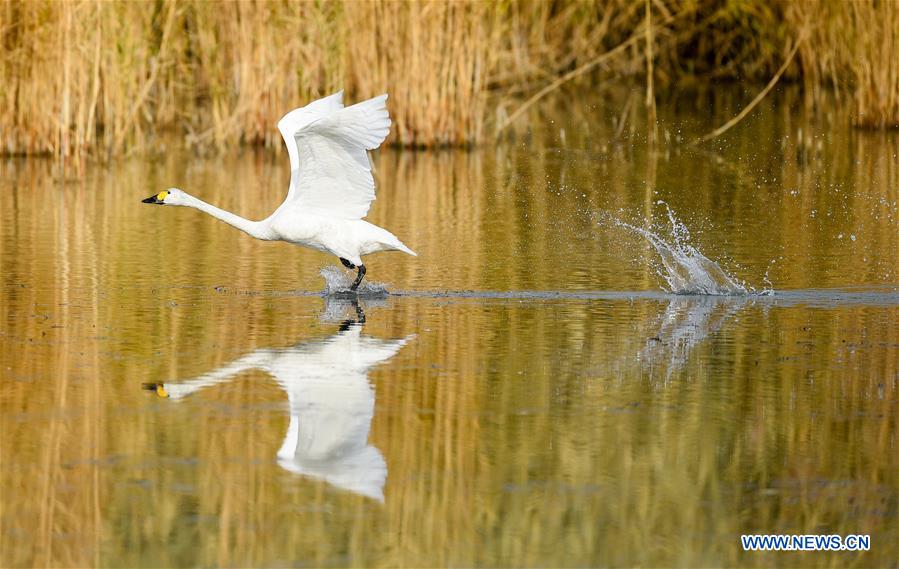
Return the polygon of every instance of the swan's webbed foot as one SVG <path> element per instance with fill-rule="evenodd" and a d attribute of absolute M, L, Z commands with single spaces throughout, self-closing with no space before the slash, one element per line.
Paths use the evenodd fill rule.
<path fill-rule="evenodd" d="M 363 279 L 366 273 L 366 269 L 364 265 L 360 264 L 358 267 L 358 273 L 356 278 L 354 282 L 349 289 L 352 291 L 356 291 L 358 287 Z"/>

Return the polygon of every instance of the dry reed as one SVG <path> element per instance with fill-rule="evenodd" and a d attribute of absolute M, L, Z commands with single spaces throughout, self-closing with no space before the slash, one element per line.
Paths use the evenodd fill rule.
<path fill-rule="evenodd" d="M 807 0 L 788 5 L 785 15 L 789 26 L 807 32 L 811 41 L 799 51 L 804 81 L 809 92 L 816 95 L 822 86 L 830 86 L 850 97 L 853 112 L 853 121 L 857 126 L 878 128 L 899 127 L 899 70 L 895 63 L 899 58 L 899 3 L 879 0 L 863 0 L 852 2 L 828 2 L 820 0 Z"/>
<path fill-rule="evenodd" d="M 823 1 L 722 3 L 710 0 L 499 2 L 399 2 L 387 0 L 287 3 L 263 2 L 214 3 L 195 0 L 152 0 L 140 2 L 1 0 L 0 15 L 0 152 L 11 154 L 51 154 L 62 158 L 118 155 L 155 143 L 155 135 L 172 130 L 197 149 L 225 148 L 240 144 L 281 145 L 273 125 L 283 112 L 315 97 L 346 87 L 351 101 L 388 90 L 394 98 L 392 143 L 423 147 L 476 144 L 486 138 L 491 121 L 504 126 L 519 104 L 516 96 L 536 92 L 578 69 L 606 69 L 618 76 L 641 75 L 652 68 L 656 94 L 673 83 L 704 85 L 723 78 L 768 81 L 802 32 L 809 35 L 786 78 L 801 78 L 812 95 L 823 86 L 837 86 L 854 108 L 856 125 L 880 127 L 899 125 L 899 72 L 886 62 L 899 58 L 899 4 L 874 0 L 838 4 Z M 605 57 L 613 49 L 636 37 L 652 38 L 650 45 L 636 41 Z"/>

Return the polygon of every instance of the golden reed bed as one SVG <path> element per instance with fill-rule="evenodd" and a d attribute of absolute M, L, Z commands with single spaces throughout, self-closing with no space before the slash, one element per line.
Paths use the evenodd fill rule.
<path fill-rule="evenodd" d="M 710 86 L 721 80 L 768 81 L 801 37 L 803 42 L 784 78 L 801 81 L 812 99 L 823 89 L 837 89 L 840 103 L 851 107 L 854 124 L 867 127 L 899 126 L 899 71 L 887 62 L 899 60 L 899 3 L 888 1 L 829 2 L 817 0 L 775 3 L 759 0 L 734 3 L 710 0 L 503 1 L 495 2 L 404 2 L 383 0 L 312 2 L 225 2 L 157 0 L 142 2 L 0 0 L 0 154 L 48 154 L 60 157 L 114 156 L 145 147 L 161 132 L 175 132 L 189 145 L 200 150 L 225 148 L 238 144 L 280 145 L 273 125 L 285 111 L 338 88 L 346 88 L 351 101 L 386 91 L 393 97 L 393 144 L 423 147 L 475 144 L 494 137 L 526 98 L 565 74 L 582 69 L 611 78 L 652 75 L 656 95 L 676 85 Z M 611 57 L 600 58 L 622 45 Z"/>

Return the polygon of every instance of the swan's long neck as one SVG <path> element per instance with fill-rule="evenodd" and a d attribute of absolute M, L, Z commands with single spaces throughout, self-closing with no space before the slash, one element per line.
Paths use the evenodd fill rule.
<path fill-rule="evenodd" d="M 249 220 L 230 212 L 221 209 L 188 194 L 185 194 L 186 200 L 185 206 L 194 208 L 204 212 L 248 234 L 258 239 L 268 240 L 272 239 L 271 233 L 267 225 L 263 222 Z"/>

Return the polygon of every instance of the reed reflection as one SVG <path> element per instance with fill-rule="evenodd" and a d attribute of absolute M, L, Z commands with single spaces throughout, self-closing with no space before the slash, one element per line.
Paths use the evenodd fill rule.
<path fill-rule="evenodd" d="M 288 348 L 265 348 L 256 350 L 215 370 L 184 381 L 144 384 L 144 388 L 166 398 L 180 400 L 209 387 L 223 383 L 249 370 L 259 369 L 271 374 L 288 396 L 290 421 L 277 457 L 278 465 L 292 473 L 323 480 L 336 487 L 383 502 L 383 490 L 387 475 L 387 466 L 381 451 L 368 442 L 374 412 L 375 394 L 367 375 L 371 369 L 395 356 L 403 346 L 416 336 L 412 335 L 400 339 L 384 340 L 362 335 L 366 314 L 358 301 L 328 298 L 323 317 L 328 320 L 352 307 L 355 318 L 344 319 L 334 336 L 300 343 Z"/>

